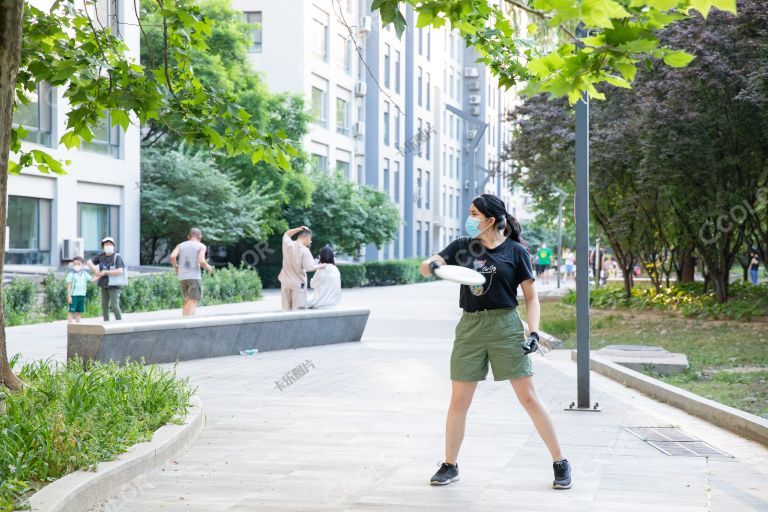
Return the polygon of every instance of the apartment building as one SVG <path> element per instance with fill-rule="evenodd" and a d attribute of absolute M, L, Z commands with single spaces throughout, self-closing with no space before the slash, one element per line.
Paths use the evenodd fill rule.
<path fill-rule="evenodd" d="M 403 10 L 409 26 L 400 38 L 391 26 L 382 28 L 378 12 L 371 12 L 368 0 L 287 0 L 278 3 L 265 0 L 233 0 L 234 7 L 245 12 L 246 19 L 254 23 L 251 63 L 262 73 L 271 90 L 303 93 L 315 117 L 304 143 L 318 168 L 341 170 L 349 180 L 384 191 L 399 206 L 403 220 L 394 242 L 383 248 L 365 247 L 365 259 L 409 258 L 431 254 L 462 234 L 468 203 L 473 196 L 486 190 L 501 195 L 514 213 L 524 218 L 526 204 L 509 191 L 509 182 L 489 175 L 509 137 L 508 125 L 502 121 L 502 114 L 515 98 L 515 91 L 502 91 L 485 66 L 477 64 L 474 50 L 467 48 L 458 34 L 447 29 L 415 29 L 415 13 L 409 8 Z"/>
<path fill-rule="evenodd" d="M 61 161 L 70 160 L 65 176 L 45 174 L 30 168 L 8 178 L 8 208 L 5 264 L 22 266 L 18 270 L 62 266 L 78 251 L 90 257 L 100 250 L 100 239 L 111 235 L 117 242 L 117 248 L 128 265 L 139 265 L 140 223 L 140 130 L 132 124 L 126 133 L 119 128 L 110 128 L 109 119 L 101 128 L 94 130 L 94 139 L 77 150 L 69 151 L 57 142 L 66 129 L 67 101 L 61 89 L 41 84 L 28 105 L 23 106 L 14 113 L 14 122 L 29 131 L 22 144 L 25 150 L 36 148 L 47 152 Z M 132 4 L 115 0 L 100 0 L 92 13 L 103 26 L 110 26 L 121 35 L 130 49 L 130 57 L 139 59 L 139 35 Z"/>

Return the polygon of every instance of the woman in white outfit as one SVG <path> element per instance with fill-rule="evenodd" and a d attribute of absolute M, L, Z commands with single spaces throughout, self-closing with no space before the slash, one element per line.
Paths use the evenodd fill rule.
<path fill-rule="evenodd" d="M 329 308 L 338 305 L 341 299 L 341 284 L 340 273 L 338 269 L 335 265 L 335 261 L 333 249 L 329 246 L 321 248 L 319 260 L 320 264 L 325 264 L 325 267 L 317 270 L 310 282 L 310 287 L 314 289 L 314 294 L 307 307 L 312 309 L 323 308 Z"/>

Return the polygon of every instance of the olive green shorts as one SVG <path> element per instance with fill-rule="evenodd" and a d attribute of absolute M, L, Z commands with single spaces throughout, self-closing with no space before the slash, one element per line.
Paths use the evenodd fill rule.
<path fill-rule="evenodd" d="M 183 298 L 188 300 L 199 301 L 202 299 L 202 289 L 201 280 L 193 279 L 187 280 L 180 280 L 179 283 Z"/>
<path fill-rule="evenodd" d="M 486 379 L 489 361 L 495 381 L 520 378 L 533 375 L 530 356 L 524 353 L 525 332 L 516 308 L 479 311 L 475 313 L 464 312 L 455 330 L 455 339 L 451 359 L 451 379 L 462 381 L 481 381 Z"/>

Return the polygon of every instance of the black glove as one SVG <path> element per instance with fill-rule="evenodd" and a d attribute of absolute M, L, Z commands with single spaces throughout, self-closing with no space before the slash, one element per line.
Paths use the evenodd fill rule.
<path fill-rule="evenodd" d="M 434 275 L 434 271 L 441 266 L 439 262 L 435 261 L 431 261 L 429 264 L 429 267 L 433 275 Z"/>
<path fill-rule="evenodd" d="M 539 336 L 537 332 L 531 332 L 523 345 L 523 349 L 525 354 L 530 354 L 538 351 L 539 347 Z"/>

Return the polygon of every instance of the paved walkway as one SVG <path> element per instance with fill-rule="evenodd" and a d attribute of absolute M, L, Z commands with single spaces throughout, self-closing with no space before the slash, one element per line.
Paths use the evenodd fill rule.
<path fill-rule="evenodd" d="M 453 327 L 459 316 L 456 285 L 441 283 L 345 291 L 345 304 L 371 307 L 372 314 L 362 342 L 179 363 L 177 371 L 198 386 L 208 420 L 201 438 L 187 453 L 95 510 L 104 511 L 399 511 L 477 510 L 635 512 L 768 511 L 768 450 L 669 406 L 663 405 L 597 374 L 592 375 L 592 400 L 600 402 L 601 413 L 567 412 L 563 410 L 575 397 L 575 366 L 564 351 L 534 356 L 537 387 L 553 414 L 564 449 L 575 468 L 575 488 L 564 492 L 551 490 L 552 471 L 548 454 L 507 382 L 486 381 L 480 385 L 469 418 L 467 436 L 459 461 L 463 480 L 439 489 L 426 483 L 442 457 L 444 420 L 449 397 L 448 364 Z M 625 431 L 623 427 L 675 425 L 736 457 L 725 459 L 668 457 Z M 304 377 L 280 392 L 274 382 L 303 361 L 314 365 Z M 274 310 L 279 297 L 270 293 L 257 307 Z"/>

